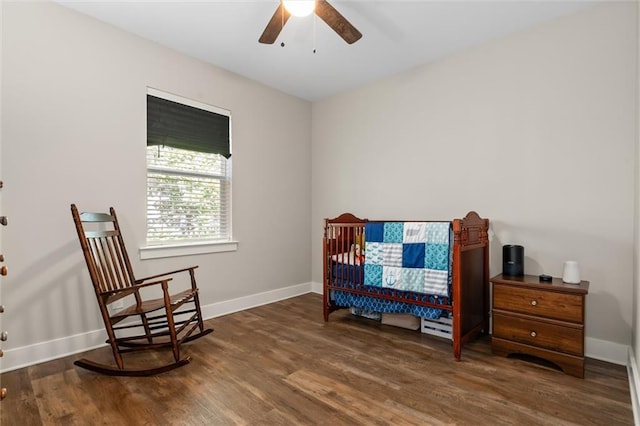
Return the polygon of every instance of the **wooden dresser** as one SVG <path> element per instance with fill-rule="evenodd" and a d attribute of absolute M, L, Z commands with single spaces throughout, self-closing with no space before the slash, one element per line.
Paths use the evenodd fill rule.
<path fill-rule="evenodd" d="M 584 339 L 585 297 L 588 292 L 589 282 L 583 281 L 579 284 L 567 284 L 558 278 L 553 278 L 551 282 L 540 282 L 538 276 L 527 275 L 521 276 L 511 276 L 499 275 L 490 279 L 493 285 L 492 308 L 493 329 L 492 338 L 492 350 L 494 354 L 504 356 L 511 354 L 523 354 L 535 356 L 554 363 L 566 373 L 580 378 L 584 378 Z"/>

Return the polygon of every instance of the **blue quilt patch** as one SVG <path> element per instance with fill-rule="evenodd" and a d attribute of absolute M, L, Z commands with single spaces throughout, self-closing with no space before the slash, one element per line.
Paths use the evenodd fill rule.
<path fill-rule="evenodd" d="M 364 269 L 364 284 L 372 286 L 380 287 L 382 286 L 383 266 L 379 265 L 367 264 L 365 262 Z"/>
<path fill-rule="evenodd" d="M 426 252 L 424 243 L 414 243 L 412 244 L 403 244 L 402 249 L 402 267 L 407 268 L 425 268 L 425 258 Z"/>
<path fill-rule="evenodd" d="M 384 222 L 384 232 L 383 241 L 387 243 L 403 243 L 403 222 Z"/>
<path fill-rule="evenodd" d="M 402 280 L 404 283 L 404 288 L 407 290 L 420 293 L 424 292 L 425 272 L 424 268 L 402 268 Z"/>
<path fill-rule="evenodd" d="M 450 259 L 450 255 L 449 244 L 438 244 L 426 243 L 425 246 L 425 268 L 430 269 L 445 271 L 449 269 Z"/>
<path fill-rule="evenodd" d="M 365 237 L 367 243 L 372 242 L 384 242 L 384 223 L 378 222 L 369 222 L 365 224 Z"/>

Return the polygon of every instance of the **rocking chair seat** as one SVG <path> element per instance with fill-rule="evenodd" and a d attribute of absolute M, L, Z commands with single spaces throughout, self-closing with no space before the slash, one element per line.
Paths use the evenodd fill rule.
<path fill-rule="evenodd" d="M 111 317 L 114 321 L 120 317 L 125 318 L 134 315 L 146 314 L 165 308 L 165 300 L 160 298 L 143 301 L 140 305 L 134 304 L 116 312 Z M 170 305 L 174 310 L 182 304 L 187 302 L 193 298 L 197 290 L 188 289 L 172 295 L 170 295 Z"/>

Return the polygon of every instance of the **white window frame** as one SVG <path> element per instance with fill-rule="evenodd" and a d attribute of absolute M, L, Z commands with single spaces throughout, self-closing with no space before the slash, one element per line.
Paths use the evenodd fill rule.
<path fill-rule="evenodd" d="M 231 180 L 228 197 L 230 241 L 198 241 L 190 242 L 186 241 L 155 244 L 151 245 L 147 243 L 139 249 L 140 259 L 149 259 L 211 253 L 222 252 L 236 251 L 239 243 L 232 239 L 232 210 L 231 191 L 232 177 L 231 164 L 228 164 Z M 230 135 L 231 140 L 231 112 L 227 110 L 153 88 L 147 88 L 147 95 L 154 96 L 229 117 Z M 148 168 L 145 155 L 145 194 L 147 194 L 147 182 L 146 177 L 148 172 Z M 147 221 L 146 202 L 145 202 L 145 225 Z"/>

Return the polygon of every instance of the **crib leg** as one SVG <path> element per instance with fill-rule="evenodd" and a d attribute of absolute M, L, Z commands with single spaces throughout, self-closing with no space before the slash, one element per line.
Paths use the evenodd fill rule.
<path fill-rule="evenodd" d="M 323 293 L 323 309 L 324 321 L 327 322 L 328 322 L 329 314 L 329 303 L 326 290 Z"/>

